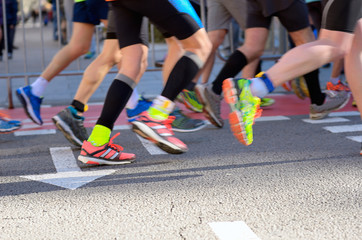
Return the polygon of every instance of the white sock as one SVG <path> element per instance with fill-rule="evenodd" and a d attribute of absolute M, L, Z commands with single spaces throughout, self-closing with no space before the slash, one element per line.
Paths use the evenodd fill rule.
<path fill-rule="evenodd" d="M 250 86 L 251 92 L 253 95 L 258 97 L 261 98 L 265 97 L 269 92 L 269 91 L 266 85 L 262 79 L 258 78 L 254 78 L 251 80 L 251 84 Z"/>
<path fill-rule="evenodd" d="M 137 105 L 140 97 L 138 93 L 137 88 L 135 88 L 132 93 L 132 94 L 127 103 L 126 106 L 127 109 L 132 109 L 136 108 Z"/>
<path fill-rule="evenodd" d="M 158 108 L 156 107 L 159 106 L 160 106 L 162 110 L 164 110 L 168 115 L 173 111 L 175 107 L 175 103 L 170 100 L 167 98 L 163 96 L 159 95 L 153 100 L 152 107 Z"/>
<path fill-rule="evenodd" d="M 339 78 L 340 77 L 334 77 L 336 78 L 331 77 L 330 79 L 330 83 L 331 81 L 334 85 L 338 84 Z"/>
<path fill-rule="evenodd" d="M 35 82 L 31 84 L 32 90 L 31 88 L 33 95 L 34 95 L 38 97 L 42 97 L 45 90 L 45 89 L 49 83 L 47 80 L 42 77 L 38 77 L 36 81 Z"/>

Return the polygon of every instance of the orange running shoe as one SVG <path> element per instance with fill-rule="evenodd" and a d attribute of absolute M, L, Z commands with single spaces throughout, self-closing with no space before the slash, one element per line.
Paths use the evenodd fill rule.
<path fill-rule="evenodd" d="M 135 121 L 131 122 L 133 126 L 132 130 L 139 135 L 144 138 L 156 144 L 159 148 L 168 153 L 175 154 L 185 153 L 188 149 L 186 145 L 182 141 L 175 137 L 172 129 L 172 123 L 175 118 L 174 116 L 169 116 L 169 118 L 165 120 L 158 120 L 154 119 L 149 115 L 147 111 L 143 111 Z"/>
<path fill-rule="evenodd" d="M 113 139 L 117 137 L 121 133 L 118 133 L 112 137 L 108 143 L 102 146 L 98 147 L 93 146 L 90 142 L 84 140 L 81 150 L 79 157 L 78 155 L 78 160 L 84 163 L 89 164 L 93 164 L 102 165 L 100 164 L 113 165 L 126 164 L 131 163 L 135 161 L 135 154 L 120 152 L 124 150 L 122 147 L 113 143 Z"/>
<path fill-rule="evenodd" d="M 338 83 L 337 84 L 333 84 L 331 81 L 327 82 L 326 87 L 327 90 L 338 91 L 351 91 L 350 88 L 339 80 L 338 79 Z"/>

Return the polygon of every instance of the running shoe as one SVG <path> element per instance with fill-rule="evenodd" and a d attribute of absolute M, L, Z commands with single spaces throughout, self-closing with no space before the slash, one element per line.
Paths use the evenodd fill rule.
<path fill-rule="evenodd" d="M 126 111 L 128 122 L 131 122 L 135 120 L 139 115 L 140 114 L 145 111 L 152 105 L 152 101 L 149 100 L 144 98 L 145 97 L 140 97 L 139 101 L 138 101 L 137 105 L 134 109 L 130 109 L 126 108 Z"/>
<path fill-rule="evenodd" d="M 357 104 L 355 99 L 353 99 L 352 104 L 353 107 L 357 107 Z"/>
<path fill-rule="evenodd" d="M 326 87 L 327 90 L 336 91 L 351 91 L 349 87 L 345 84 L 340 81 L 339 79 L 337 84 L 333 84 L 331 81 L 327 82 Z"/>
<path fill-rule="evenodd" d="M 260 107 L 265 107 L 273 105 L 275 102 L 275 100 L 271 98 L 261 98 Z"/>
<path fill-rule="evenodd" d="M 141 113 L 137 119 L 130 123 L 134 124 L 133 125 L 132 130 L 139 135 L 144 138 L 156 144 L 159 148 L 168 153 L 175 154 L 185 153 L 188 149 L 186 145 L 180 140 L 175 137 L 171 126 L 175 118 L 174 116 L 169 116 L 169 118 L 165 120 L 158 120 L 154 119 L 149 115 L 147 111 Z"/>
<path fill-rule="evenodd" d="M 310 107 L 310 119 L 315 120 L 322 119 L 328 116 L 328 114 L 332 111 L 338 110 L 344 107 L 347 103 L 348 102 L 350 97 L 350 93 L 346 91 L 333 91 L 327 90 L 325 91 L 326 95 L 326 99 L 322 105 L 311 104 Z"/>
<path fill-rule="evenodd" d="M 8 122 L 9 124 L 13 124 L 12 125 L 21 127 L 22 126 L 22 122 L 20 121 L 11 119 L 7 114 L 0 112 L 0 119 L 1 119 Z"/>
<path fill-rule="evenodd" d="M 196 93 L 199 100 L 203 105 L 203 112 L 206 118 L 215 126 L 219 128 L 222 128 L 224 123 L 220 113 L 221 109 L 221 104 L 222 96 L 217 94 L 212 91 L 211 86 L 212 85 L 196 85 L 195 90 Z"/>
<path fill-rule="evenodd" d="M 68 141 L 77 146 L 81 147 L 83 143 L 83 141 L 87 140 L 89 136 L 88 135 L 86 128 L 84 126 L 84 117 L 76 116 L 77 110 L 70 106 L 61 111 L 56 115 L 52 117 L 52 120 L 57 128 L 62 132 Z"/>
<path fill-rule="evenodd" d="M 304 77 L 301 77 L 291 80 L 291 86 L 293 91 L 297 96 L 299 98 L 303 100 L 304 99 L 307 97 L 309 97 L 309 93 Z"/>
<path fill-rule="evenodd" d="M 282 86 L 285 90 L 289 92 L 292 91 L 291 82 L 292 81 L 288 81 L 284 83 L 283 82 Z"/>
<path fill-rule="evenodd" d="M 84 59 L 91 59 L 95 57 L 96 53 L 97 52 L 91 51 L 90 51 L 84 55 Z"/>
<path fill-rule="evenodd" d="M 111 165 L 127 164 L 135 161 L 135 154 L 122 152 L 124 148 L 119 145 L 113 143 L 113 140 L 121 133 L 118 133 L 112 137 L 108 143 L 102 146 L 98 147 L 93 146 L 90 142 L 84 140 L 81 150 L 80 154 L 77 159 L 82 162 L 87 164 L 91 164 L 102 165 L 102 164 Z"/>
<path fill-rule="evenodd" d="M 175 117 L 175 119 L 172 123 L 172 130 L 176 132 L 194 132 L 199 130 L 205 127 L 206 125 L 205 121 L 204 121 L 200 119 L 194 119 L 190 118 L 182 113 L 180 109 L 176 109 L 169 115 Z"/>
<path fill-rule="evenodd" d="M 196 112 L 201 113 L 203 109 L 203 106 L 199 101 L 196 95 L 195 91 L 192 91 L 184 89 L 179 95 L 178 94 L 177 100 L 182 103 L 190 110 Z"/>
<path fill-rule="evenodd" d="M 21 127 L 21 125 L 17 125 L 10 123 L 12 122 L 5 119 L 0 116 L 0 134 L 9 133 L 11 133 L 15 131 Z"/>
<path fill-rule="evenodd" d="M 260 117 L 262 110 L 259 108 L 260 104 L 260 98 L 256 97 L 251 94 L 250 87 L 251 81 L 247 79 L 238 79 L 228 78 L 223 81 L 223 91 L 225 100 L 229 105 L 231 111 L 229 115 L 230 128 L 234 135 L 242 144 L 246 145 L 250 145 L 253 141 L 253 131 L 252 126 L 254 123 L 255 118 Z"/>
<path fill-rule="evenodd" d="M 35 123 L 39 125 L 42 125 L 43 123 L 42 119 L 40 115 L 40 108 L 43 98 L 40 98 L 32 94 L 31 90 L 31 86 L 25 86 L 27 87 L 22 87 L 17 89 L 16 92 L 17 96 L 23 107 L 28 117 Z"/>

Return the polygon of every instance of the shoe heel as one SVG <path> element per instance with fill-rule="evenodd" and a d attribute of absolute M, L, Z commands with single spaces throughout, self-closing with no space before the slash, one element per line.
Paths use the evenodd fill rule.
<path fill-rule="evenodd" d="M 236 91 L 234 88 L 235 87 L 234 84 L 233 80 L 230 78 L 223 80 L 223 85 L 222 87 L 224 95 L 224 97 L 225 101 L 229 104 L 235 104 L 237 102 Z"/>

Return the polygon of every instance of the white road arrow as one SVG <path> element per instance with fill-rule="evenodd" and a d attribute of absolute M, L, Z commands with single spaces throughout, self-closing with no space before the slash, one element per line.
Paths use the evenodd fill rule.
<path fill-rule="evenodd" d="M 86 171 L 82 172 L 78 166 L 76 160 L 70 147 L 59 147 L 57 148 L 50 148 L 50 151 L 57 173 L 46 174 L 38 175 L 33 175 L 21 176 L 21 177 L 36 181 L 38 181 L 69 189 L 74 190 L 80 187 L 101 177 L 112 174 L 117 170 L 108 170 Z"/>

